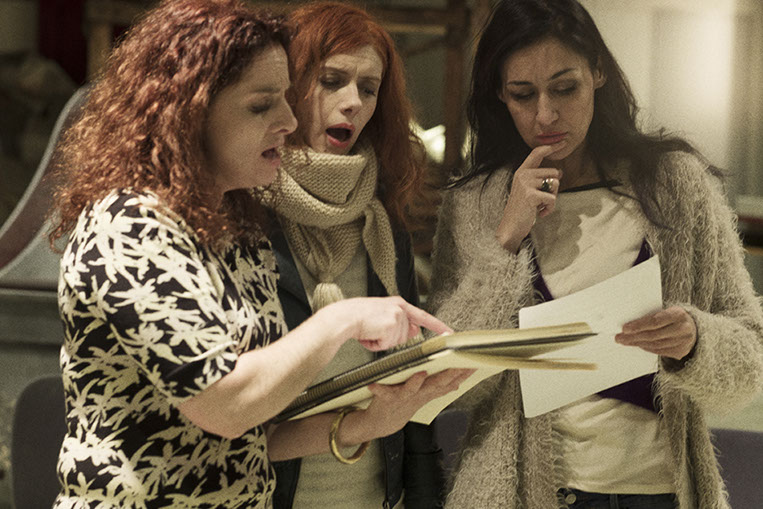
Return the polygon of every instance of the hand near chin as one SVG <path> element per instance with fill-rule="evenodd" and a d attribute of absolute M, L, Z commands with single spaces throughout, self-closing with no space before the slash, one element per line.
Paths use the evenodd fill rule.
<path fill-rule="evenodd" d="M 562 172 L 556 168 L 540 167 L 545 158 L 564 147 L 566 142 L 562 141 L 553 145 L 545 145 L 534 148 L 525 160 L 514 173 L 512 180 L 510 195 L 504 209 L 502 218 L 496 233 L 496 238 L 502 246 L 511 252 L 516 253 L 522 240 L 528 235 L 535 222 L 537 217 L 545 217 L 553 212 Z"/>
<path fill-rule="evenodd" d="M 679 360 L 684 358 L 691 353 L 697 341 L 697 331 L 695 322 L 686 310 L 679 306 L 673 306 L 624 324 L 622 332 L 615 336 L 615 340 L 620 344 L 639 347 L 646 351 Z"/>

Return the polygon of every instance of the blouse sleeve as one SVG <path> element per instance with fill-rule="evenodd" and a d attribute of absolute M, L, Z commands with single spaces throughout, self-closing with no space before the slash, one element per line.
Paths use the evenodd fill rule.
<path fill-rule="evenodd" d="M 92 349 L 99 349 L 114 362 L 133 362 L 156 388 L 176 404 L 203 390 L 233 369 L 237 359 L 236 342 L 228 326 L 218 290 L 220 285 L 218 272 L 194 241 L 194 237 L 181 220 L 170 213 L 146 204 L 144 197 L 121 195 L 118 199 L 92 211 L 84 227 L 76 232 L 62 263 L 62 280 L 87 310 L 80 319 L 78 334 L 84 337 L 96 329 L 105 327 L 108 332 L 100 344 L 88 345 Z"/>

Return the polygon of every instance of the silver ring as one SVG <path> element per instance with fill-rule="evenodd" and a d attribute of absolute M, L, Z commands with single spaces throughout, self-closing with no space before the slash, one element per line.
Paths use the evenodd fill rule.
<path fill-rule="evenodd" d="M 550 193 L 551 191 L 553 178 L 544 178 L 541 185 L 539 189 L 540 191 Z"/>

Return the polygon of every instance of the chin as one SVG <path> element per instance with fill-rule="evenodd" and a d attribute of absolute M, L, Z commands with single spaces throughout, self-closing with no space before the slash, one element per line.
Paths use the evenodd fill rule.
<path fill-rule="evenodd" d="M 270 167 L 269 168 L 258 171 L 255 179 L 256 183 L 251 187 L 264 187 L 268 186 L 274 182 L 277 179 L 279 167 L 274 168 Z"/>
<path fill-rule="evenodd" d="M 564 152 L 551 154 L 545 158 L 545 160 L 554 161 L 562 161 L 568 157 L 572 153 L 565 151 Z"/>

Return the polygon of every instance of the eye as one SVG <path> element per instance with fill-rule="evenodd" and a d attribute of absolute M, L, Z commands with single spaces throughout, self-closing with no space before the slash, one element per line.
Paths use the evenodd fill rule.
<path fill-rule="evenodd" d="M 528 92 L 530 91 L 526 92 L 510 92 L 510 97 L 515 100 L 521 102 L 529 100 L 534 96 L 534 92 Z"/>
<path fill-rule="evenodd" d="M 319 78 L 319 82 L 321 86 L 327 89 L 331 90 L 335 90 L 341 87 L 342 83 L 341 79 L 339 77 L 330 75 L 326 75 Z"/>
<path fill-rule="evenodd" d="M 557 88 L 555 91 L 556 94 L 564 96 L 565 95 L 570 95 L 574 93 L 578 88 L 578 84 L 573 84 L 571 85 L 565 86 Z"/>
<path fill-rule="evenodd" d="M 268 101 L 267 102 L 257 103 L 253 104 L 249 106 L 249 111 L 255 114 L 261 114 L 267 112 L 272 106 L 272 102 Z"/>
<path fill-rule="evenodd" d="M 373 97 L 377 95 L 378 91 L 375 87 L 367 86 L 363 87 L 362 85 L 361 90 L 361 91 L 364 95 L 368 96 Z"/>

